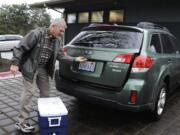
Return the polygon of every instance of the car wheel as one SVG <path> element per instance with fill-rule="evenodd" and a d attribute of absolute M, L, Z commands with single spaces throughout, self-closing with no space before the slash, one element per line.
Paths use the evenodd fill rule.
<path fill-rule="evenodd" d="M 160 120 L 164 111 L 165 103 L 166 105 L 167 91 L 167 87 L 165 83 L 163 83 L 160 88 L 160 89 L 157 99 L 155 103 L 155 107 L 153 113 L 153 119 L 156 120 Z"/>

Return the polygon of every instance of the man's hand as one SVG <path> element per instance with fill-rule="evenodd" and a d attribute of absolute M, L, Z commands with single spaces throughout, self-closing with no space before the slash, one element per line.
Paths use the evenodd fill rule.
<path fill-rule="evenodd" d="M 15 65 L 11 65 L 10 69 L 11 73 L 15 76 L 19 70 L 19 67 Z"/>
<path fill-rule="evenodd" d="M 80 56 L 78 57 L 76 57 L 75 61 L 78 62 L 82 63 L 87 61 L 87 58 Z"/>

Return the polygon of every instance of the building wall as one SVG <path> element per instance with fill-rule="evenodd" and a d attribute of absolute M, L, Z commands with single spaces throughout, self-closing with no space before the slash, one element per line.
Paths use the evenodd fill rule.
<path fill-rule="evenodd" d="M 180 12 L 180 8 L 174 7 L 148 7 L 144 8 L 142 7 L 138 9 L 136 8 L 132 8 L 126 8 L 125 13 L 125 19 L 124 24 L 132 25 L 137 24 L 137 23 L 142 21 L 153 22 L 160 25 L 167 27 L 170 31 L 172 33 L 180 40 L 180 15 L 179 17 Z"/>
<path fill-rule="evenodd" d="M 160 6 L 159 4 L 154 3 L 148 4 L 147 2 L 144 6 L 143 3 L 139 4 L 132 4 L 124 3 L 120 3 L 115 6 L 113 4 L 105 5 L 97 5 L 93 7 L 84 7 L 80 8 L 74 7 L 75 8 L 66 9 L 66 12 L 72 12 L 87 11 L 91 11 L 101 9 L 103 8 L 106 13 L 110 10 L 108 9 L 123 9 L 124 11 L 124 20 L 123 24 L 128 25 L 136 25 L 137 23 L 142 21 L 153 22 L 166 27 L 180 40 L 180 8 L 173 4 L 168 5 L 168 3 L 164 3 L 166 4 Z M 87 26 L 90 24 L 81 24 L 75 23 L 77 24 L 69 24 L 68 27 L 66 34 L 66 43 L 68 43 L 78 32 L 79 34 L 80 29 L 85 26 Z M 108 19 L 107 14 L 106 15 L 103 22 L 108 23 Z"/>
<path fill-rule="evenodd" d="M 160 7 L 162 8 L 156 7 L 152 7 L 144 8 L 142 7 L 138 9 L 136 8 L 126 8 L 125 10 L 126 12 L 125 16 L 126 20 L 124 21 L 128 22 L 132 22 L 145 21 L 162 22 L 180 22 L 180 15 L 179 17 L 180 12 L 180 8 L 170 8 L 162 7 L 164 8 Z"/>

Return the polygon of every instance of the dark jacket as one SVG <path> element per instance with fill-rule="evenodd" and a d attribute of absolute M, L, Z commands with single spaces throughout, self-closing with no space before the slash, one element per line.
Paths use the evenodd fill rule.
<path fill-rule="evenodd" d="M 40 56 L 39 56 L 41 49 L 43 45 L 45 33 L 49 30 L 46 28 L 38 28 L 34 30 L 33 30 L 26 35 L 21 41 L 18 46 L 14 48 L 13 52 L 12 65 L 17 65 L 25 78 L 26 79 L 32 82 L 34 77 L 34 75 L 38 67 Z M 46 68 L 48 73 L 51 78 L 53 78 L 55 66 L 56 59 L 61 60 L 67 60 L 72 62 L 76 59 L 74 57 L 66 56 L 63 51 L 62 41 L 59 37 L 59 39 L 55 39 L 55 44 L 54 51 L 48 63 Z M 50 36 L 49 34 L 49 38 L 52 38 L 51 34 Z"/>

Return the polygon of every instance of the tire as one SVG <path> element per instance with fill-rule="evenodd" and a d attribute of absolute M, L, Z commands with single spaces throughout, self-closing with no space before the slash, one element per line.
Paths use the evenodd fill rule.
<path fill-rule="evenodd" d="M 164 83 L 163 82 L 159 88 L 159 93 L 156 99 L 155 106 L 154 111 L 153 109 L 152 116 L 153 120 L 157 121 L 160 120 L 163 114 L 166 103 L 167 95 L 167 85 Z"/>

